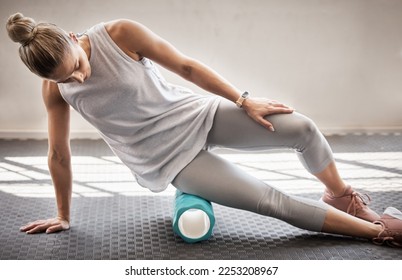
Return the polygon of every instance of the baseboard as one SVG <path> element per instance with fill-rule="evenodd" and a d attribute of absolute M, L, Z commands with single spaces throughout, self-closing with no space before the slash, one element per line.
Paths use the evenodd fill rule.
<path fill-rule="evenodd" d="M 388 127 L 324 127 L 320 128 L 323 134 L 327 136 L 335 135 L 358 134 L 363 134 L 367 135 L 374 134 L 385 134 L 402 133 L 402 126 L 390 126 Z M 33 130 L 0 130 L 0 139 L 29 139 L 40 140 L 47 139 L 48 135 L 47 131 Z M 70 132 L 70 139 L 101 139 L 99 133 L 95 131 L 88 130 L 86 131 L 74 131 Z"/>
<path fill-rule="evenodd" d="M 397 134 L 402 133 L 402 126 L 384 126 L 380 127 L 324 127 L 320 128 L 321 132 L 325 135 L 327 136 L 336 135 L 340 135 L 355 134 L 359 135 L 384 134 L 391 134 L 395 133 Z"/>
<path fill-rule="evenodd" d="M 0 129 L 0 139 L 9 139 L 7 140 L 16 139 L 26 140 L 28 139 L 39 140 L 43 140 L 48 138 L 48 132 L 46 131 L 32 130 L 33 131 L 25 130 L 5 130 L 1 131 Z M 98 132 L 94 131 L 71 131 L 70 134 L 70 138 L 73 139 L 101 139 L 101 138 Z"/>

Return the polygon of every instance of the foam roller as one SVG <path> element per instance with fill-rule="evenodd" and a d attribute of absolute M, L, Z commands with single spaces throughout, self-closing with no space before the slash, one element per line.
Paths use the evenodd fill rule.
<path fill-rule="evenodd" d="M 189 194 L 176 190 L 174 202 L 173 227 L 174 232 L 182 238 L 186 243 L 194 243 L 209 239 L 212 234 L 213 228 L 215 223 L 215 219 L 213 209 L 211 202 L 197 196 Z"/>

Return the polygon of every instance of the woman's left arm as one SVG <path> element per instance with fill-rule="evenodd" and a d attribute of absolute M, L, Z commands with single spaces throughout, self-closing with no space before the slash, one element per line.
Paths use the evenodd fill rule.
<path fill-rule="evenodd" d="M 205 90 L 223 97 L 235 103 L 241 97 L 242 92 L 213 70 L 200 62 L 183 54 L 168 42 L 157 35 L 141 24 L 130 20 L 118 20 L 106 24 L 106 28 L 113 40 L 127 53 L 132 57 L 146 57 L 195 84 Z M 273 129 L 272 124 L 265 120 L 264 116 L 272 114 L 285 113 L 292 113 L 293 109 L 283 104 L 266 99 L 249 98 L 243 103 L 243 107 L 247 112 L 249 116 L 262 125 L 271 130 Z"/>

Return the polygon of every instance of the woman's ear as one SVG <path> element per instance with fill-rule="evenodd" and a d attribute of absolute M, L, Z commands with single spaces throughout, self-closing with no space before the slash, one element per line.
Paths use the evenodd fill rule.
<path fill-rule="evenodd" d="M 76 35 L 72 32 L 71 33 L 70 31 L 69 36 L 73 41 L 73 42 L 78 43 L 78 40 Z"/>

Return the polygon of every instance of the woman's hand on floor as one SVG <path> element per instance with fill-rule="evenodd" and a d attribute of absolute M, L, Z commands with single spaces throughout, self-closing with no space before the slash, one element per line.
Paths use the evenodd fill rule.
<path fill-rule="evenodd" d="M 69 221 L 66 220 L 58 217 L 54 218 L 52 218 L 44 220 L 38 220 L 30 223 L 20 228 L 20 230 L 27 233 L 28 234 L 45 232 L 48 233 L 52 233 L 60 231 L 67 230 L 70 228 Z"/>
<path fill-rule="evenodd" d="M 243 103 L 243 107 L 246 111 L 249 116 L 257 122 L 263 126 L 271 131 L 274 131 L 274 128 L 272 124 L 263 117 L 274 114 L 286 114 L 293 113 L 294 109 L 286 105 L 276 101 L 263 98 L 248 98 Z"/>

